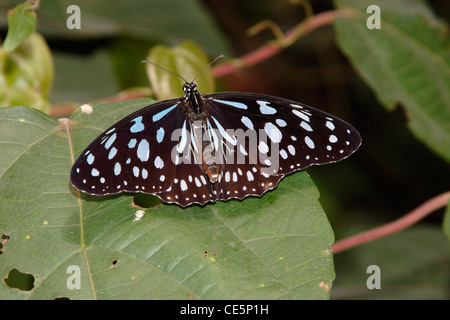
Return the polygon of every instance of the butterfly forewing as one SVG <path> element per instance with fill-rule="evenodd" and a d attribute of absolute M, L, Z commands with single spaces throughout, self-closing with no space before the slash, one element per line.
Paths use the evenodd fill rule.
<path fill-rule="evenodd" d="M 173 165 L 165 156 L 170 154 L 177 142 L 171 140 L 171 134 L 185 118 L 178 108 L 179 99 L 174 99 L 157 103 L 137 111 L 121 120 L 106 130 L 89 145 L 81 154 L 72 167 L 71 178 L 72 185 L 89 194 L 101 195 L 112 194 L 127 191 L 152 193 L 167 189 L 171 186 L 174 179 L 175 171 Z"/>
<path fill-rule="evenodd" d="M 207 95 L 204 98 L 216 103 L 208 104 L 211 115 L 221 119 L 225 128 L 235 130 L 239 128 L 248 132 L 255 131 L 258 135 L 256 146 L 260 157 L 267 158 L 274 161 L 279 160 L 278 173 L 286 174 L 316 164 L 322 164 L 336 162 L 346 158 L 354 152 L 361 144 L 360 134 L 351 125 L 336 117 L 317 109 L 290 100 L 259 94 L 226 92 Z M 255 144 L 249 146 L 255 148 Z"/>

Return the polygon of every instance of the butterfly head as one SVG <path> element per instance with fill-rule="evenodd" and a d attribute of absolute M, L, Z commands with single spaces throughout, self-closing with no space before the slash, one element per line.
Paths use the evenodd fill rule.
<path fill-rule="evenodd" d="M 183 86 L 183 90 L 186 96 L 187 95 L 188 95 L 198 92 L 198 88 L 196 84 L 192 82 L 186 82 Z"/>
<path fill-rule="evenodd" d="M 183 86 L 184 95 L 183 99 L 190 104 L 190 108 L 196 113 L 198 114 L 202 112 L 201 102 L 202 98 L 200 93 L 198 92 L 198 88 L 196 84 L 193 82 L 186 82 Z"/>

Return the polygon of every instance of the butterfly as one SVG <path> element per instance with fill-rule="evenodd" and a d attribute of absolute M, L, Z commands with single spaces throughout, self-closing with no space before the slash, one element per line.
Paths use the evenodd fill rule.
<path fill-rule="evenodd" d="M 361 143 L 361 137 L 357 130 L 341 119 L 312 107 L 286 99 L 267 95 L 241 92 L 227 92 L 200 94 L 194 81 L 189 82 L 184 79 L 183 97 L 156 102 L 127 116 L 105 130 L 83 151 L 73 165 L 70 177 L 72 185 L 85 193 L 95 195 L 107 195 L 125 192 L 153 194 L 166 203 L 175 203 L 183 207 L 193 204 L 204 204 L 221 200 L 242 199 L 248 196 L 261 196 L 266 192 L 275 188 L 284 176 L 310 166 L 332 163 L 345 159 L 358 149 Z"/>

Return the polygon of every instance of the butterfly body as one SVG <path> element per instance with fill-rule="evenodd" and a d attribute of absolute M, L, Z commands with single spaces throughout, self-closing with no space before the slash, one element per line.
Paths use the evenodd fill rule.
<path fill-rule="evenodd" d="M 141 192 L 157 195 L 163 202 L 176 203 L 184 207 L 194 203 L 201 204 L 234 198 L 241 199 L 251 195 L 259 196 L 276 187 L 281 179 L 286 175 L 313 165 L 337 162 L 347 157 L 355 151 L 361 143 L 360 135 L 351 125 L 329 114 L 294 101 L 260 94 L 233 92 L 226 92 L 201 95 L 194 83 L 187 82 L 183 87 L 185 93 L 182 98 L 161 101 L 139 110 L 121 120 L 106 130 L 83 151 L 72 167 L 71 182 L 77 188 L 88 194 L 103 195 L 124 192 Z"/>

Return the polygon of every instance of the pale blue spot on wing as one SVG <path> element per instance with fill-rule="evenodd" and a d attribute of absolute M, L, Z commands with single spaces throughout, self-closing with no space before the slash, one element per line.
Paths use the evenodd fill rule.
<path fill-rule="evenodd" d="M 158 155 L 155 159 L 154 164 L 157 169 L 162 169 L 164 166 L 164 162 Z"/>
<path fill-rule="evenodd" d="M 276 119 L 276 122 L 278 126 L 282 127 L 286 127 L 287 125 L 286 121 L 285 121 L 282 119 Z"/>
<path fill-rule="evenodd" d="M 293 109 L 292 112 L 297 116 L 307 122 L 310 122 L 310 117 L 307 115 L 297 110 Z"/>
<path fill-rule="evenodd" d="M 233 145 L 237 145 L 237 141 L 236 137 L 230 135 L 216 119 L 214 116 L 211 116 L 223 137 Z"/>
<path fill-rule="evenodd" d="M 89 154 L 86 160 L 89 165 L 93 165 L 92 164 L 94 161 L 95 157 L 91 154 Z"/>
<path fill-rule="evenodd" d="M 131 138 L 128 144 L 128 146 L 130 149 L 135 147 L 137 142 L 137 140 L 133 138 L 132 140 Z"/>
<path fill-rule="evenodd" d="M 152 120 L 155 122 L 155 121 L 159 121 L 162 118 L 168 113 L 174 109 L 177 105 L 177 104 L 174 105 L 161 111 L 154 115 L 153 116 Z"/>
<path fill-rule="evenodd" d="M 207 130 L 210 140 L 214 145 L 215 150 L 217 151 L 219 147 L 219 140 L 214 129 L 212 127 L 210 123 L 209 119 L 207 119 Z"/>
<path fill-rule="evenodd" d="M 115 132 L 112 136 L 111 134 L 111 138 L 110 136 L 109 139 L 106 141 L 105 146 L 106 149 L 109 149 L 115 140 L 117 136 L 117 135 Z"/>
<path fill-rule="evenodd" d="M 181 131 L 181 135 L 182 133 L 180 143 L 177 145 L 176 149 L 178 153 L 182 153 L 187 143 L 187 136 L 186 123 L 186 119 L 183 124 L 182 132 Z"/>
<path fill-rule="evenodd" d="M 94 167 L 91 171 L 91 175 L 94 176 L 99 176 L 99 171 L 95 168 Z"/>
<path fill-rule="evenodd" d="M 137 150 L 137 155 L 138 157 L 142 162 L 147 161 L 148 161 L 150 152 L 150 147 L 148 142 L 146 139 L 142 139 L 139 144 Z"/>
<path fill-rule="evenodd" d="M 276 109 L 269 106 L 267 105 L 271 102 L 263 101 L 258 100 L 257 102 L 260 106 L 260 110 L 261 114 L 270 115 L 271 115 L 275 114 L 277 110 Z"/>
<path fill-rule="evenodd" d="M 264 127 L 265 131 L 273 143 L 278 143 L 280 142 L 282 138 L 282 134 L 280 130 L 273 124 L 271 122 L 267 122 Z"/>
<path fill-rule="evenodd" d="M 139 177 L 139 168 L 136 166 L 134 166 L 133 169 L 133 174 L 135 177 Z"/>
<path fill-rule="evenodd" d="M 116 155 L 118 150 L 114 147 L 112 148 L 111 149 L 108 155 L 108 159 L 111 160 Z"/>
<path fill-rule="evenodd" d="M 161 143 L 164 137 L 165 132 L 163 128 L 162 127 L 158 129 L 157 132 L 156 136 L 158 144 L 159 143 Z"/>
<path fill-rule="evenodd" d="M 314 131 L 313 130 L 309 124 L 304 121 L 303 120 L 300 124 L 301 127 L 306 130 L 310 132 Z"/>
<path fill-rule="evenodd" d="M 335 129 L 335 125 L 330 121 L 328 121 L 327 120 L 326 125 L 329 129 L 333 131 Z"/>
<path fill-rule="evenodd" d="M 120 174 L 121 170 L 121 166 L 119 162 L 116 162 L 114 168 L 114 173 L 117 177 Z"/>
<path fill-rule="evenodd" d="M 145 128 L 144 124 L 142 122 L 142 116 L 140 116 L 134 119 L 130 121 L 132 122 L 135 122 L 133 126 L 130 128 L 130 132 L 135 133 L 143 131 Z"/>
<path fill-rule="evenodd" d="M 242 116 L 241 121 L 246 127 L 250 129 L 254 129 L 253 123 L 252 122 L 248 117 L 244 116 Z"/>
<path fill-rule="evenodd" d="M 236 108 L 246 110 L 248 108 L 247 105 L 244 104 L 239 102 L 224 100 L 217 99 L 213 99 L 213 100 L 224 104 L 229 105 Z"/>

